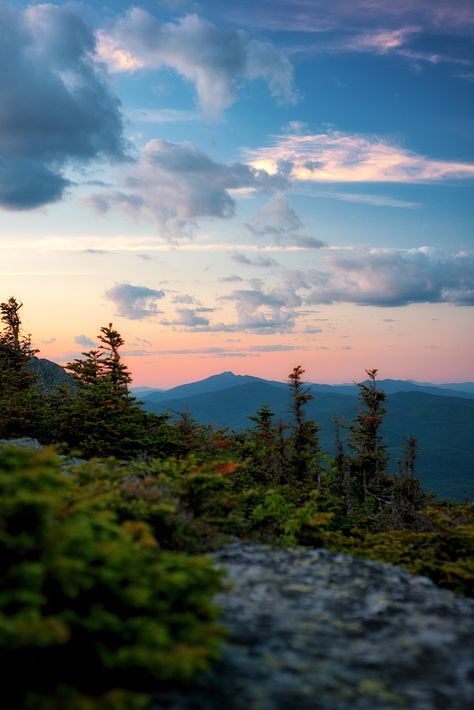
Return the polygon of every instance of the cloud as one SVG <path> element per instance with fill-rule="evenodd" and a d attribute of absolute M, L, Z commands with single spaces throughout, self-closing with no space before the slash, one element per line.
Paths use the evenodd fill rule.
<path fill-rule="evenodd" d="M 75 336 L 74 341 L 75 343 L 88 348 L 93 348 L 97 347 L 97 343 L 85 335 L 77 335 L 79 336 Z"/>
<path fill-rule="evenodd" d="M 175 318 L 172 320 L 163 320 L 161 324 L 168 326 L 173 326 L 182 327 L 186 330 L 201 331 L 207 332 L 215 329 L 210 323 L 208 316 L 201 315 L 204 313 L 212 313 L 216 309 L 203 306 L 197 306 L 193 308 L 177 308 Z"/>
<path fill-rule="evenodd" d="M 276 295 L 270 291 L 266 292 L 256 289 L 236 290 L 221 299 L 233 302 L 236 310 L 237 321 L 231 328 L 237 331 L 250 331 L 261 334 L 289 332 L 293 330 L 295 317 L 292 309 L 286 307 L 285 302 L 281 296 Z"/>
<path fill-rule="evenodd" d="M 289 178 L 297 182 L 364 182 L 413 183 L 465 178 L 470 179 L 474 178 L 474 164 L 470 163 L 438 160 L 428 158 L 388 142 L 380 138 L 331 131 L 324 133 L 304 135 L 294 134 L 277 136 L 273 145 L 253 150 L 247 149 L 245 155 L 250 165 L 271 175 L 278 174 L 280 161 L 285 161 L 291 164 Z"/>
<path fill-rule="evenodd" d="M 271 257 L 264 255 L 259 255 L 253 259 L 245 255 L 246 254 L 236 252 L 236 253 L 231 254 L 231 258 L 238 263 L 244 265 L 263 268 L 268 268 L 273 267 L 279 265 L 277 261 Z"/>
<path fill-rule="evenodd" d="M 219 278 L 220 283 L 221 282 L 239 282 L 243 281 L 242 277 L 241 277 L 237 275 L 233 274 L 226 277 L 223 277 Z"/>
<path fill-rule="evenodd" d="M 363 249 L 333 253 L 325 260 L 329 270 L 325 272 L 314 272 L 305 276 L 312 289 L 304 302 L 311 304 L 350 302 L 364 306 L 368 305 L 386 307 L 404 306 L 414 303 L 439 303 L 443 302 L 467 306 L 474 306 L 474 252 L 460 252 L 456 254 L 448 254 L 426 247 L 407 250 L 383 249 Z"/>
<path fill-rule="evenodd" d="M 127 283 L 117 284 L 105 292 L 105 296 L 115 304 L 118 316 L 133 320 L 142 320 L 154 316 L 158 314 L 157 305 L 157 301 L 163 298 L 165 294 L 164 290 L 157 290 L 142 286 L 137 286 Z"/>
<path fill-rule="evenodd" d="M 360 193 L 353 193 L 334 191 L 329 191 L 316 189 L 312 186 L 308 186 L 303 188 L 298 186 L 294 190 L 299 194 L 306 195 L 312 197 L 327 199 L 333 199 L 341 201 L 364 204 L 368 204 L 374 206 L 413 209 L 423 207 L 420 203 L 391 197 L 383 195 Z"/>
<path fill-rule="evenodd" d="M 194 84 L 200 107 L 207 116 L 215 117 L 235 102 L 239 83 L 262 78 L 267 82 L 272 95 L 280 102 L 294 103 L 296 98 L 293 82 L 293 68 L 284 54 L 270 43 L 250 38 L 247 33 L 228 27 L 218 27 L 195 14 L 187 15 L 175 22 L 163 23 L 143 9 L 134 7 L 112 25 L 107 33 L 99 32 L 98 50 L 100 58 L 107 62 L 112 71 L 130 71 L 144 67 L 148 69 L 158 70 L 169 67 Z"/>
<path fill-rule="evenodd" d="M 245 225 L 252 234 L 258 237 L 270 237 L 276 244 L 291 244 L 305 248 L 320 248 L 327 245 L 317 238 L 298 233 L 304 225 L 303 224 L 296 212 L 289 204 L 284 194 L 279 191 L 255 214 L 251 222 Z"/>
<path fill-rule="evenodd" d="M 59 201 L 72 183 L 63 174 L 68 165 L 83 164 L 99 158 L 119 160 L 124 157 L 125 145 L 119 102 L 110 89 L 104 69 L 93 57 L 95 42 L 93 32 L 70 7 L 45 4 L 30 6 L 24 11 L 2 2 L 0 6 L 0 178 L 0 207 L 15 210 L 28 210 Z"/>
<path fill-rule="evenodd" d="M 272 345 L 264 345 L 252 346 L 248 349 L 252 352 L 282 352 L 298 350 L 307 350 L 306 346 L 296 345 L 282 345 L 274 344 Z"/>
<path fill-rule="evenodd" d="M 163 109 L 138 109 L 127 111 L 127 117 L 137 123 L 168 123 L 187 122 L 191 121 L 202 120 L 198 112 L 194 111 L 179 110 L 170 108 L 165 108 Z"/>
<path fill-rule="evenodd" d="M 383 54 L 395 49 L 397 49 L 404 45 L 412 36 L 420 31 L 420 27 L 403 27 L 396 29 L 378 29 L 368 32 L 359 34 L 350 39 L 345 45 L 345 49 L 351 49 L 355 51 L 372 52 Z"/>
<path fill-rule="evenodd" d="M 148 142 L 143 149 L 138 163 L 125 178 L 125 190 L 104 192 L 87 196 L 86 201 L 97 211 L 104 214 L 114 205 L 133 216 L 147 216 L 155 219 L 162 234 L 172 239 L 190 233 L 199 217 L 230 218 L 235 214 L 235 202 L 230 191 L 242 188 L 265 192 L 280 189 L 287 184 L 286 178 L 277 171 L 271 176 L 264 170 L 257 169 L 239 162 L 228 164 L 215 161 L 191 143 L 176 143 L 156 139 Z"/>
<path fill-rule="evenodd" d="M 333 0 L 329 3 L 325 0 L 292 0 L 291 5 L 285 0 L 259 0 L 258 4 L 252 0 L 240 0 L 238 7 L 228 13 L 232 18 L 246 18 L 254 26 L 277 30 L 313 33 L 334 32 L 338 30 L 359 30 L 368 26 L 396 28 L 400 26 L 421 26 L 424 30 L 435 29 L 439 32 L 455 32 L 468 35 L 474 24 L 474 10 L 471 0 L 439 0 L 435 3 L 431 0 L 398 0 L 395 4 L 384 0 Z"/>

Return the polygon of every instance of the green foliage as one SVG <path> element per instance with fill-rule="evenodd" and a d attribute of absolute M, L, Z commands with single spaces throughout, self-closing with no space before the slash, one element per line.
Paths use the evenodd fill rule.
<path fill-rule="evenodd" d="M 253 532 L 266 540 L 277 540 L 279 544 L 288 545 L 299 544 L 307 528 L 312 530 L 324 528 L 329 524 L 333 516 L 333 512 L 322 512 L 319 503 L 319 491 L 315 489 L 308 492 L 307 498 L 303 504 L 298 506 L 276 490 L 267 491 L 261 504 L 255 507 L 252 513 Z"/>
<path fill-rule="evenodd" d="M 119 354 L 119 349 L 124 342 L 119 333 L 110 325 L 101 328 L 98 338 L 102 343 L 99 349 L 83 353 L 84 359 L 77 359 L 66 367 L 73 373 L 77 390 L 71 394 L 63 391 L 55 395 L 58 408 L 56 440 L 65 442 L 69 448 L 78 450 L 84 456 L 115 456 L 130 458 L 139 454 L 156 455 L 169 455 L 175 452 L 177 446 L 169 436 L 168 417 L 146 413 L 130 394 L 128 388 L 131 377 Z"/>
<path fill-rule="evenodd" d="M 307 480 L 316 485 L 320 485 L 320 456 L 318 434 L 318 427 L 314 421 L 306 418 L 305 411 L 305 405 L 314 398 L 302 381 L 302 376 L 305 371 L 301 366 L 296 366 L 288 376 L 292 407 L 292 413 L 293 421 L 291 427 L 291 435 L 288 442 L 290 453 L 288 459 L 288 467 L 287 480 L 294 479 L 298 481 Z"/>
<path fill-rule="evenodd" d="M 3 448 L 0 455 L 0 661 L 4 677 L 2 695 L 13 697 L 9 707 L 120 708 L 139 706 L 143 698 L 127 695 L 128 691 L 146 690 L 162 682 L 185 680 L 205 669 L 216 654 L 221 633 L 215 622 L 216 612 L 209 598 L 218 588 L 218 576 L 205 558 L 192 558 L 161 550 L 149 525 L 136 514 L 135 519 L 121 520 L 115 506 L 108 507 L 113 493 L 99 484 L 92 493 L 91 471 L 78 477 L 61 474 L 58 460 L 48 452 L 36 454 L 27 449 Z M 112 489 L 119 479 L 110 475 Z M 18 668 L 22 674 L 22 683 L 16 681 Z"/>
<path fill-rule="evenodd" d="M 351 477 L 353 481 L 353 489 L 357 500 L 367 503 L 371 495 L 381 502 L 386 491 L 387 452 L 380 431 L 381 425 L 386 413 L 384 405 L 386 398 L 385 393 L 377 388 L 376 378 L 377 369 L 365 370 L 369 378 L 368 384 L 359 383 L 359 399 L 361 403 L 361 408 L 350 429 L 349 445 L 352 451 L 351 464 Z"/>
<path fill-rule="evenodd" d="M 39 393 L 36 386 L 36 377 L 27 369 L 28 361 L 37 351 L 32 348 L 30 336 L 22 335 L 20 313 L 23 304 L 12 297 L 6 302 L 0 304 L 0 321 L 4 324 L 3 330 L 0 334 L 0 438 L 8 438 L 28 436 L 36 436 L 44 430 L 46 412 L 44 399 Z"/>

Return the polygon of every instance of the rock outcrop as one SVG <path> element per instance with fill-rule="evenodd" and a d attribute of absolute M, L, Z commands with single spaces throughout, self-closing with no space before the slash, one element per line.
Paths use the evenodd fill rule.
<path fill-rule="evenodd" d="M 222 609 L 222 622 L 230 629 L 221 660 L 214 670 L 188 688 L 157 695 L 152 710 L 288 710 L 401 710 L 468 710 L 474 696 L 474 660 L 472 652 L 474 633 L 474 601 L 437 588 L 429 579 L 414 576 L 396 567 L 353 558 L 323 550 L 287 549 L 238 542 L 214 554 L 216 565 L 226 570 L 226 588 L 217 599 Z"/>
<path fill-rule="evenodd" d="M 47 359 L 32 357 L 28 363 L 28 368 L 36 377 L 40 391 L 47 393 L 55 392 L 59 386 L 66 384 L 73 389 L 75 385 L 72 375 L 59 365 Z"/>

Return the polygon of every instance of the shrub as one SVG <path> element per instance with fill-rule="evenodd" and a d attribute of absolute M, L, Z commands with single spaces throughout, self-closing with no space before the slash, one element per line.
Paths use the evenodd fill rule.
<path fill-rule="evenodd" d="M 76 479 L 61 473 L 58 460 L 50 453 L 9 447 L 0 451 L 0 662 L 4 676 L 3 696 L 10 694 L 10 707 L 91 708 L 131 708 L 140 706 L 143 699 L 134 691 L 147 690 L 162 682 L 185 680 L 205 669 L 216 655 L 222 633 L 215 621 L 216 611 L 210 599 L 219 586 L 219 577 L 205 558 L 189 558 L 184 555 L 160 551 L 149 525 L 140 521 L 119 521 L 117 513 L 107 508 L 100 496 L 74 496 Z M 22 683 L 13 683 L 19 668 L 21 672 Z"/>

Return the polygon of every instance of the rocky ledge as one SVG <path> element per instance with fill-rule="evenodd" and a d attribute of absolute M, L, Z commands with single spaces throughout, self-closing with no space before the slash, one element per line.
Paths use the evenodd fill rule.
<path fill-rule="evenodd" d="M 413 576 L 397 567 L 352 558 L 324 550 L 287 549 L 237 542 L 213 554 L 217 565 L 226 570 L 226 589 L 216 598 L 222 610 L 222 620 L 229 632 L 222 659 L 213 670 L 190 687 L 154 696 L 153 710 L 287 710 L 387 710 L 409 708 L 420 710 L 460 710 L 470 708 L 474 692 L 474 660 L 472 652 L 474 633 L 474 601 L 437 588 L 429 579 Z"/>

